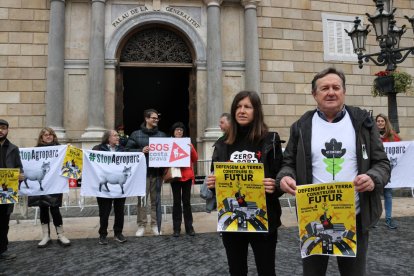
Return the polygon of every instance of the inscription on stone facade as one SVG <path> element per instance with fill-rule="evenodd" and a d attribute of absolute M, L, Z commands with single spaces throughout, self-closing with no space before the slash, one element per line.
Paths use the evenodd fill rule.
<path fill-rule="evenodd" d="M 116 27 L 120 24 L 125 20 L 129 18 L 137 15 L 143 12 L 149 11 L 148 10 L 148 8 L 144 6 L 140 6 L 133 9 L 129 10 L 116 18 L 112 23 L 113 28 L 114 27 Z"/>
<path fill-rule="evenodd" d="M 125 12 L 120 15 L 111 23 L 113 27 L 117 27 L 124 21 L 130 18 L 138 15 L 145 12 L 147 12 L 150 10 L 145 6 L 140 6 L 133 9 L 131 9 Z M 173 14 L 183 19 L 192 25 L 196 29 L 200 27 L 200 24 L 195 19 L 185 12 L 177 8 L 167 6 L 164 10 L 158 12 L 165 12 Z"/>
<path fill-rule="evenodd" d="M 183 11 L 173 7 L 166 7 L 166 9 L 165 9 L 167 12 L 175 14 L 189 22 L 192 25 L 196 28 L 199 28 L 200 26 L 198 22 L 189 15 L 187 14 Z"/>

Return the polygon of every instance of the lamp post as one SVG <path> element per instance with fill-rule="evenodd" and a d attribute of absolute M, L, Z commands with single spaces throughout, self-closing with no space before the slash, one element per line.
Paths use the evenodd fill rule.
<path fill-rule="evenodd" d="M 358 57 L 359 68 L 363 68 L 363 62 L 367 62 L 371 61 L 378 66 L 386 66 L 386 71 L 390 73 L 397 69 L 397 64 L 401 63 L 407 58 L 409 54 L 414 54 L 414 47 L 408 47 L 400 48 L 400 41 L 402 36 L 406 31 L 406 26 L 397 27 L 394 18 L 394 14 L 397 8 L 393 8 L 393 0 L 374 0 L 376 7 L 376 12 L 372 16 L 366 13 L 368 19 L 373 25 L 378 43 L 380 48 L 379 52 L 371 54 L 364 54 L 367 36 L 370 31 L 368 24 L 365 28 L 361 25 L 361 21 L 357 16 L 354 22 L 354 27 L 349 31 L 345 30 L 351 38 L 354 50 Z M 388 99 L 388 115 L 391 123 L 395 131 L 399 134 L 399 127 L 397 107 L 396 92 L 387 93 Z M 410 18 L 405 16 L 411 24 L 414 30 L 414 16 Z"/>

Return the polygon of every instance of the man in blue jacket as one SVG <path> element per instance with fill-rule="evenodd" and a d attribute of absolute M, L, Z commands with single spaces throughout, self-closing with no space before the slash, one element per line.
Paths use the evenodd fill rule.
<path fill-rule="evenodd" d="M 19 180 L 22 181 L 24 177 L 23 173 L 23 168 L 18 147 L 11 143 L 7 138 L 9 128 L 9 124 L 6 120 L 0 119 L 0 168 L 19 168 L 21 172 L 19 176 Z M 7 252 L 8 238 L 7 238 L 9 227 L 10 216 L 13 210 L 14 204 L 0 204 L 0 262 L 3 260 L 10 260 L 16 258 L 16 255 L 11 253 Z"/>
<path fill-rule="evenodd" d="M 339 181 L 353 182 L 355 188 L 357 237 L 357 254 L 355 258 L 349 257 L 337 257 L 338 266 L 341 275 L 365 275 L 369 228 L 376 224 L 382 212 L 382 208 L 380 194 L 390 178 L 390 165 L 386 155 L 375 124 L 368 112 L 359 108 L 345 105 L 345 76 L 342 71 L 332 68 L 327 68 L 315 76 L 312 82 L 312 94 L 317 104 L 316 110 L 306 112 L 302 117 L 291 126 L 290 138 L 284 153 L 284 161 L 282 167 L 277 176 L 276 182 L 282 190 L 290 194 L 295 195 L 297 185 L 316 183 L 327 183 Z M 328 262 L 328 256 L 320 255 L 313 255 L 303 259 L 303 272 L 305 276 L 325 275 Z M 344 161 L 338 171 L 328 171 L 323 160 L 327 158 L 336 158 L 332 154 L 339 154 Z"/>

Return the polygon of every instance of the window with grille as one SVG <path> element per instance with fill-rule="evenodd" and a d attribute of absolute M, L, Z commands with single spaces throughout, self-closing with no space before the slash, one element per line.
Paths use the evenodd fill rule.
<path fill-rule="evenodd" d="M 324 55 L 324 61 L 357 61 L 357 55 L 353 51 L 352 41 L 344 29 L 350 31 L 353 27 L 355 18 L 351 16 L 346 16 L 330 14 L 322 14 L 323 26 L 323 33 Z"/>

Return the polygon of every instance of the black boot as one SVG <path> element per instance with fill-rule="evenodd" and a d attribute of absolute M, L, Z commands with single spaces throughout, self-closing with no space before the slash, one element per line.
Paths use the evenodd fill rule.
<path fill-rule="evenodd" d="M 180 230 L 174 230 L 173 233 L 173 237 L 179 237 L 180 235 Z"/>
<path fill-rule="evenodd" d="M 173 237 L 178 237 L 180 236 L 181 228 L 181 222 L 177 221 L 173 221 Z"/>
<path fill-rule="evenodd" d="M 195 232 L 193 226 L 188 226 L 190 227 L 186 227 L 186 231 L 187 235 L 194 236 L 195 236 Z"/>

